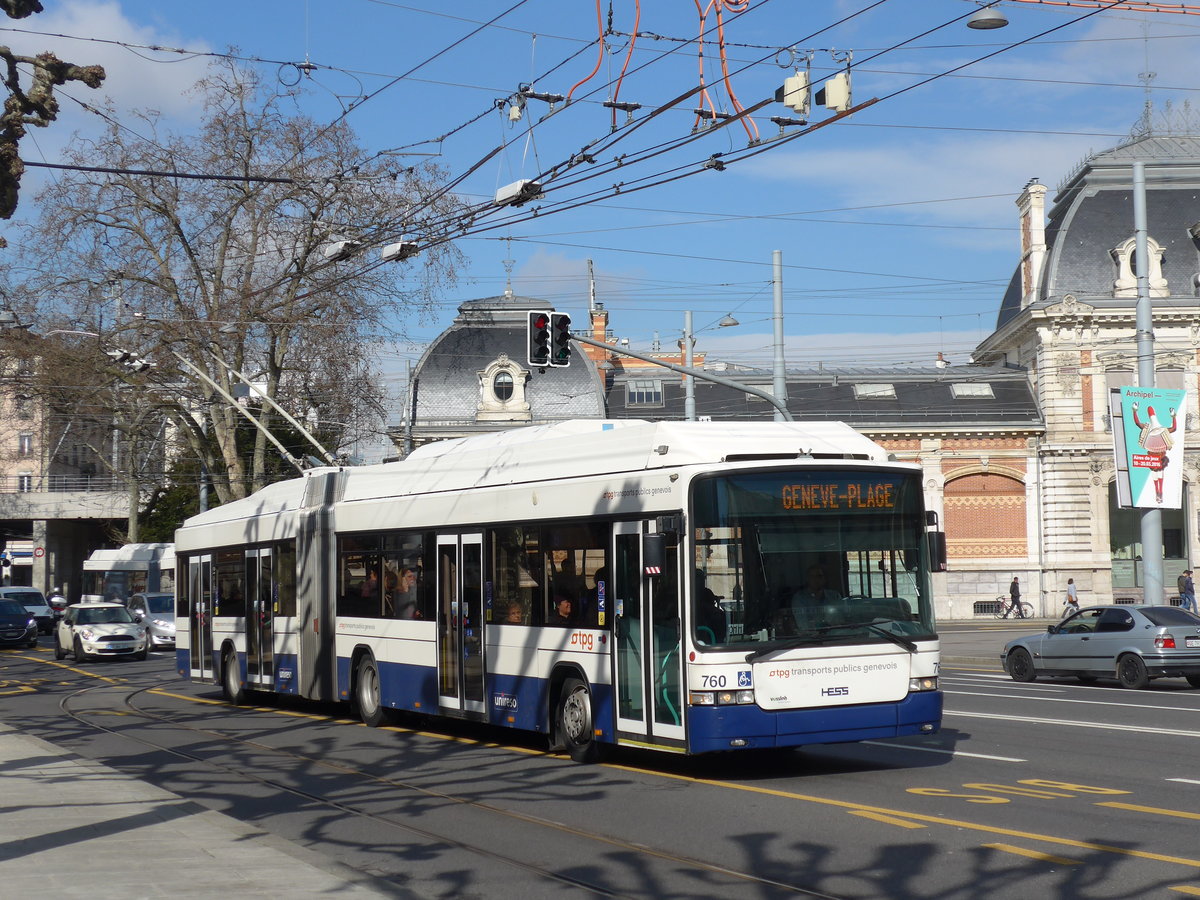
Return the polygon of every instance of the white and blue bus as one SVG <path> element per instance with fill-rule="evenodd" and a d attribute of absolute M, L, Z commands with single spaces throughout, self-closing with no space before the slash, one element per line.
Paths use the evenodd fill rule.
<path fill-rule="evenodd" d="M 118 548 L 95 550 L 83 564 L 82 601 L 112 601 L 124 603 L 135 593 L 152 592 L 171 593 L 174 589 L 175 564 L 173 543 L 130 543 Z"/>
<path fill-rule="evenodd" d="M 930 572 L 944 564 L 944 542 L 923 507 L 920 467 L 890 461 L 884 449 L 840 423 L 657 423 L 590 419 L 428 444 L 399 462 L 354 468 L 319 468 L 189 519 L 177 532 L 177 666 L 182 677 L 220 685 L 233 703 L 252 690 L 353 703 L 366 724 L 379 725 L 393 709 L 460 718 L 546 733 L 552 745 L 586 761 L 613 744 L 689 753 L 838 742 L 932 733 L 940 727 L 939 648 L 930 593 Z"/>

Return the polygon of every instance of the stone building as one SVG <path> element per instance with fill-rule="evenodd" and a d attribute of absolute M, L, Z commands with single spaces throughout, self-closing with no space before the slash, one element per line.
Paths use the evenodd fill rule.
<path fill-rule="evenodd" d="M 951 366 L 932 356 L 928 368 L 842 368 L 787 372 L 788 410 L 797 419 L 843 420 L 889 449 L 898 458 L 924 467 L 927 505 L 939 513 L 947 538 L 950 567 L 935 583 L 940 615 L 945 619 L 987 615 L 1015 575 L 1022 580 L 1024 597 L 1045 615 L 1059 613 L 1067 579 L 1074 578 L 1085 602 L 1135 601 L 1142 598 L 1138 511 L 1116 508 L 1112 438 L 1107 413 L 1108 388 L 1134 383 L 1136 290 L 1131 163 L 1140 159 L 1147 165 L 1150 275 L 1159 386 L 1187 388 L 1186 424 L 1197 425 L 1196 383 L 1200 354 L 1200 138 L 1189 134 L 1144 133 L 1083 161 L 1056 192 L 1047 213 L 1047 187 L 1033 180 L 1016 199 L 1020 256 L 1000 307 L 995 331 L 980 344 L 970 365 Z M 683 419 L 685 386 L 677 372 L 579 344 L 572 367 L 530 371 L 526 361 L 526 312 L 550 307 L 542 301 L 508 295 L 464 303 L 450 329 L 430 346 L 415 370 L 405 427 L 392 436 L 400 447 L 477 432 L 577 417 Z M 1199 491 L 1185 489 L 1183 510 L 1164 510 L 1165 573 L 1169 594 L 1178 572 L 1200 560 Z M 775 408 L 765 400 L 726 386 L 697 380 L 693 389 L 698 419 L 769 419 Z M 604 305 L 596 303 L 581 334 L 615 345 Z M 770 392 L 771 372 L 723 368 L 720 375 Z M 1184 450 L 1187 485 L 1200 481 L 1198 441 L 1189 439 Z M 682 363 L 682 353 L 663 353 L 663 361 Z"/>

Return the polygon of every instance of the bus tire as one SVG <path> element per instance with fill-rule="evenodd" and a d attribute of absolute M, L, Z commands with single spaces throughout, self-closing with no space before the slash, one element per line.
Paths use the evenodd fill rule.
<path fill-rule="evenodd" d="M 378 727 L 386 720 L 386 711 L 382 704 L 378 668 L 377 664 L 370 654 L 362 656 L 358 664 L 355 685 L 355 698 L 361 720 L 369 727 Z"/>
<path fill-rule="evenodd" d="M 225 699 L 233 705 L 241 705 L 245 698 L 245 694 L 240 675 L 240 669 L 237 654 L 231 651 L 227 651 L 223 654 L 222 667 L 222 689 Z"/>
<path fill-rule="evenodd" d="M 556 714 L 557 743 L 562 746 L 574 761 L 581 763 L 594 763 L 600 759 L 600 749 L 595 739 L 593 723 L 590 692 L 584 681 L 571 677 L 564 680 L 559 696 Z"/>

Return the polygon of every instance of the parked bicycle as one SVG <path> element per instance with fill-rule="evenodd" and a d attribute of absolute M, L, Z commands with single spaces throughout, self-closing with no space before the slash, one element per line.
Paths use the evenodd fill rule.
<path fill-rule="evenodd" d="M 1033 608 L 1031 603 L 1024 601 L 1014 604 L 1008 595 L 1001 595 L 996 598 L 996 610 L 994 614 L 996 619 L 1019 618 L 1033 618 Z"/>

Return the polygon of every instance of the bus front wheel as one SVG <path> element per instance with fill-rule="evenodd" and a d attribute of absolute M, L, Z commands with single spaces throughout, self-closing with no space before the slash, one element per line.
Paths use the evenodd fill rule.
<path fill-rule="evenodd" d="M 559 698 L 556 718 L 558 743 L 564 747 L 574 761 L 582 763 L 593 763 L 600 759 L 600 749 L 594 735 L 590 693 L 585 683 L 575 678 L 569 678 L 564 681 Z"/>

